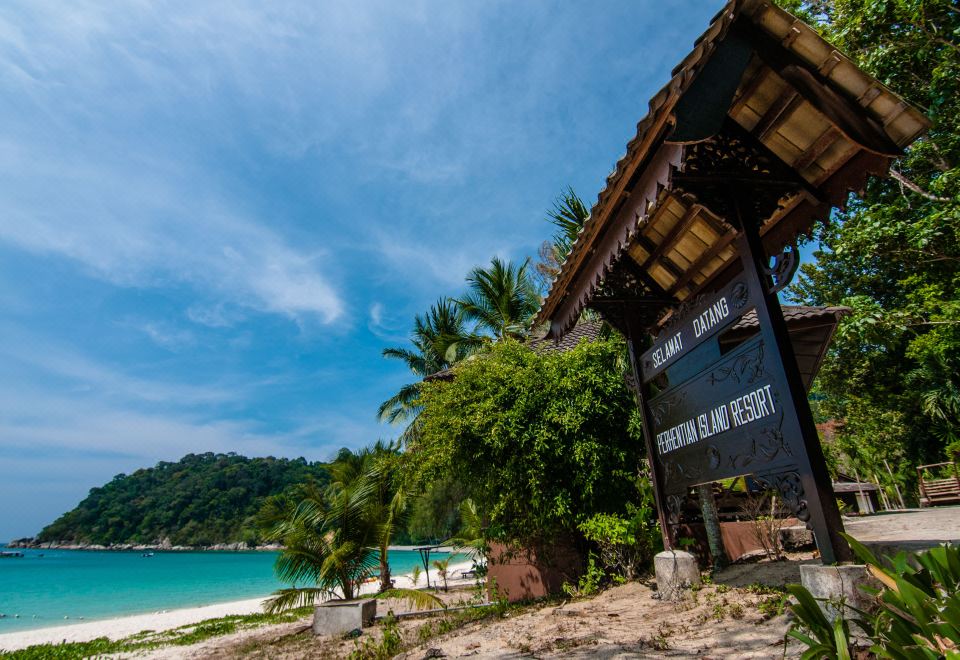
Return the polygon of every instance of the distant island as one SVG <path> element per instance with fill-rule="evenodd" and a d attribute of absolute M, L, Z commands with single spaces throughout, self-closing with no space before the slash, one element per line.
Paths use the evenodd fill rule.
<path fill-rule="evenodd" d="M 283 493 L 299 484 L 311 481 L 323 486 L 330 480 L 325 463 L 308 463 L 305 459 L 249 458 L 230 453 L 226 454 L 188 454 L 177 462 L 160 462 L 155 467 L 138 470 L 129 475 L 119 474 L 102 487 L 93 488 L 80 504 L 47 526 L 34 538 L 15 540 L 8 547 L 48 547 L 130 549 L 240 549 L 257 547 L 262 542 L 253 519 L 266 497 Z"/>

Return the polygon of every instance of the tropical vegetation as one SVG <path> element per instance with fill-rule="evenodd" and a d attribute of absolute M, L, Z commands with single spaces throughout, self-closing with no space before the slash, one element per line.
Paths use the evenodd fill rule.
<path fill-rule="evenodd" d="M 417 605 L 439 604 L 435 597 L 415 590 L 394 589 L 388 561 L 388 551 L 394 531 L 402 524 L 407 511 L 406 496 L 395 469 L 398 452 L 396 444 L 379 442 L 356 453 L 344 452 L 329 466 L 330 482 L 324 489 L 309 484 L 293 495 L 281 495 L 266 502 L 258 518 L 265 537 L 283 544 L 275 568 L 279 579 L 294 586 L 278 590 L 266 604 L 266 611 L 273 613 L 293 609 L 331 598 L 352 599 L 360 595 L 360 587 L 371 577 L 378 577 L 381 595 L 406 598 Z"/>
<path fill-rule="evenodd" d="M 548 545 L 560 537 L 577 539 L 577 523 L 597 512 L 619 513 L 634 496 L 633 480 L 640 466 L 643 447 L 636 405 L 624 379 L 623 344 L 616 340 L 583 343 L 569 352 L 538 352 L 510 339 L 493 345 L 482 357 L 458 365 L 454 381 L 425 383 L 422 396 L 422 432 L 407 446 L 405 470 L 410 483 L 426 484 L 446 473 L 460 481 L 486 523 L 485 537 L 531 547 Z"/>
<path fill-rule="evenodd" d="M 248 458 L 234 454 L 190 454 L 175 462 L 161 462 L 151 468 L 140 469 L 129 475 L 119 474 L 104 486 L 95 488 L 72 510 L 64 514 L 40 532 L 35 541 L 42 543 L 59 542 L 77 544 L 160 544 L 166 541 L 173 545 L 198 546 L 242 542 L 253 546 L 263 541 L 254 519 L 266 498 L 287 492 L 303 484 L 313 484 L 319 487 L 327 483 L 329 475 L 325 464 L 308 462 L 304 459 Z"/>
<path fill-rule="evenodd" d="M 945 460 L 960 451 L 960 11 L 952 0 L 794 0 L 788 4 L 866 71 L 923 109 L 933 122 L 930 131 L 893 164 L 890 178 L 871 180 L 862 196 L 852 197 L 846 209 L 837 211 L 832 222 L 816 229 L 816 263 L 805 265 L 791 296 L 802 304 L 848 305 L 852 313 L 842 321 L 813 393 L 823 418 L 838 420 L 833 448 L 841 466 L 861 474 L 884 475 L 889 464 L 901 489 L 915 478 L 914 465 Z"/>
<path fill-rule="evenodd" d="M 960 548 L 948 544 L 909 555 L 903 551 L 894 558 L 879 559 L 871 551 L 851 537 L 845 536 L 856 554 L 883 587 L 871 596 L 867 609 L 861 610 L 839 603 L 826 603 L 838 614 L 831 621 L 826 617 L 819 601 L 802 585 L 789 585 L 788 589 L 797 601 L 789 606 L 796 618 L 788 635 L 805 645 L 804 658 L 844 659 L 859 656 L 858 651 L 868 651 L 880 658 L 931 660 L 960 657 Z M 851 623 L 855 623 L 866 635 L 867 643 L 851 634 Z"/>

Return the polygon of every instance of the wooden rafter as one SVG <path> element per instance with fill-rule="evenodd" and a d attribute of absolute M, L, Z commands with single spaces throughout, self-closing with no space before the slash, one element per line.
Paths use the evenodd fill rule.
<path fill-rule="evenodd" d="M 788 87 L 767 110 L 752 131 L 761 142 L 765 141 L 793 112 L 805 100 L 795 89 Z"/>
<path fill-rule="evenodd" d="M 650 267 L 658 260 L 665 255 L 669 253 L 683 235 L 696 219 L 702 209 L 699 204 L 694 203 L 687 208 L 684 214 L 673 226 L 667 233 L 662 240 L 649 255 L 641 266 L 644 271 Z"/>
<path fill-rule="evenodd" d="M 737 233 L 735 230 L 730 230 L 724 234 L 709 248 L 700 255 L 700 256 L 672 286 L 667 293 L 673 296 L 690 282 L 696 274 L 700 273 L 701 269 L 709 263 L 731 244 L 736 237 Z"/>
<path fill-rule="evenodd" d="M 834 125 L 832 125 L 823 133 L 794 161 L 793 166 L 797 171 L 801 171 L 805 169 L 824 153 L 834 142 L 841 135 Z"/>

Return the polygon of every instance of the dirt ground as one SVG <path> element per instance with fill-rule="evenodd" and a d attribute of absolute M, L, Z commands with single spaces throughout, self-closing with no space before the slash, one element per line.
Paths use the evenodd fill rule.
<path fill-rule="evenodd" d="M 396 657 L 411 660 L 429 657 L 516 658 L 783 658 L 783 639 L 789 623 L 782 613 L 782 593 L 775 588 L 799 580 L 799 563 L 810 558 L 796 555 L 791 561 L 742 564 L 728 568 L 709 584 L 688 593 L 680 602 L 660 601 L 651 582 L 633 582 L 610 589 L 593 598 L 572 601 L 559 599 L 521 607 L 510 607 L 500 616 L 491 612 L 487 618 L 473 622 L 465 612 L 399 620 L 397 627 L 405 651 Z M 245 631 L 189 647 L 168 648 L 136 658 L 234 658 L 344 658 L 363 644 L 378 645 L 383 635 L 383 623 L 367 629 L 359 639 L 316 639 L 309 630 L 309 618 L 297 623 Z M 476 601 L 476 590 L 464 589 L 440 595 L 452 606 Z M 407 610 L 402 603 L 378 601 L 378 612 Z M 798 644 L 788 645 L 788 658 L 800 653 Z"/>

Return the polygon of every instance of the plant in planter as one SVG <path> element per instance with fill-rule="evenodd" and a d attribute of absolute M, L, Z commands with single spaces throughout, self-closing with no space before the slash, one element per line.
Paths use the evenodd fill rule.
<path fill-rule="evenodd" d="M 384 483 L 391 483 L 385 474 L 390 468 L 388 462 L 396 453 L 395 447 L 378 444 L 371 449 L 365 449 L 355 454 L 348 452 L 330 465 L 331 483 L 323 490 L 310 485 L 301 488 L 297 498 L 276 499 L 269 501 L 261 512 L 260 522 L 267 538 L 281 543 L 284 547 L 275 564 L 276 574 L 282 581 L 312 585 L 278 590 L 266 603 L 265 609 L 272 613 L 309 605 L 332 598 L 352 600 L 359 596 L 360 586 L 380 568 L 381 586 L 379 597 L 403 598 L 416 607 L 443 606 L 434 595 L 412 589 L 392 589 L 386 555 L 392 533 L 403 513 L 401 498 L 385 489 Z"/>

